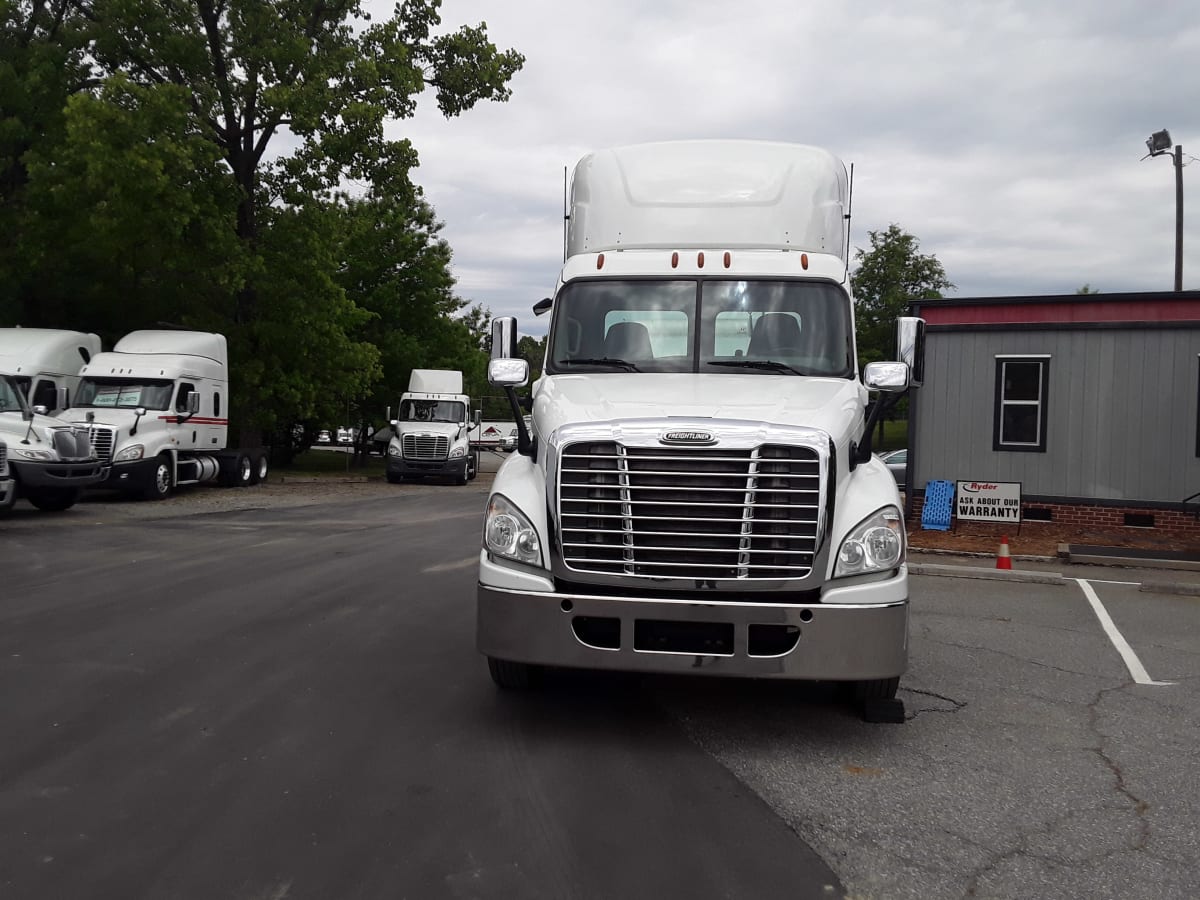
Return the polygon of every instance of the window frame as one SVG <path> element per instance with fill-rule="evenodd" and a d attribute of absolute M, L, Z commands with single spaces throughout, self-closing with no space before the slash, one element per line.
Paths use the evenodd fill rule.
<path fill-rule="evenodd" d="M 1051 354 L 996 354 L 993 430 L 993 452 L 1034 452 L 1045 453 L 1047 449 L 1048 415 L 1048 389 Z M 1039 365 L 1038 399 L 1034 401 L 1018 400 L 1006 400 L 1004 396 L 1004 366 L 1010 363 L 1033 363 Z M 1012 443 L 1003 441 L 1003 419 L 1006 406 L 1037 406 L 1037 443 Z"/>

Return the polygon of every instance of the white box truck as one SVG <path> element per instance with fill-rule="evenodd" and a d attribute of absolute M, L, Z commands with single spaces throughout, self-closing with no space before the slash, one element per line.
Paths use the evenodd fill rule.
<path fill-rule="evenodd" d="M 70 396 L 78 385 L 80 368 L 101 351 L 101 339 L 95 334 L 66 330 L 15 327 L 0 329 L 0 373 L 11 376 L 30 404 L 42 414 L 60 415 L 68 405 Z"/>
<path fill-rule="evenodd" d="M 470 397 L 463 393 L 462 372 L 454 370 L 414 369 L 410 375 L 408 391 L 402 395 L 397 419 L 389 421 L 394 432 L 387 449 L 386 476 L 389 483 L 398 483 L 408 478 L 447 477 L 460 486 L 475 478 L 478 470 L 478 451 L 471 444 L 470 433 L 479 422 L 471 417 Z"/>
<path fill-rule="evenodd" d="M 189 331 L 145 330 L 126 334 L 110 352 L 98 353 L 80 371 L 81 379 L 71 405 L 62 417 L 89 427 L 95 449 L 107 468 L 102 485 L 151 499 L 168 497 L 176 486 L 216 480 L 231 486 L 252 485 L 266 478 L 268 463 L 266 448 L 228 448 L 229 379 L 226 338 L 221 334 Z"/>
<path fill-rule="evenodd" d="M 576 166 L 571 191 L 566 259 L 553 296 L 533 308 L 552 312 L 543 376 L 533 385 L 532 430 L 525 427 L 515 389 L 528 382 L 528 363 L 516 357 L 516 320 L 495 319 L 489 382 L 506 390 L 519 430 L 519 446 L 498 471 L 486 510 L 477 589 L 477 645 L 500 687 L 527 687 L 545 666 L 846 682 L 866 707 L 904 708 L 893 699 L 907 663 L 908 599 L 905 532 L 896 482 L 870 450 L 869 390 L 898 393 L 915 384 L 921 322 L 904 321 L 908 360 L 857 368 L 848 269 L 848 180 L 845 166 L 827 151 L 799 145 L 732 141 L 695 141 L 633 146 L 590 154 Z"/>
<path fill-rule="evenodd" d="M 24 393 L 11 375 L 0 374 L 0 438 L 7 446 L 7 478 L 14 483 L 6 492 L 9 504 L 15 499 L 23 498 L 42 511 L 62 511 L 76 504 L 82 489 L 98 483 L 103 478 L 103 467 L 90 441 L 90 429 L 86 424 L 76 426 L 36 411 L 29 405 Z"/>

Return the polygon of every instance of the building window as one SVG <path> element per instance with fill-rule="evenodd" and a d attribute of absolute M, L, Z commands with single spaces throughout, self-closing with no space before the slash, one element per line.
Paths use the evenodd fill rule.
<path fill-rule="evenodd" d="M 1039 452 L 1046 452 L 1048 366 L 1050 361 L 1048 357 L 996 357 L 996 396 L 993 445 L 993 450 Z"/>

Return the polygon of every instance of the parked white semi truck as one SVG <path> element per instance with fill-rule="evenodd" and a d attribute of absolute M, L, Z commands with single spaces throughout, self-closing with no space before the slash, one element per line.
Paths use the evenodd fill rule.
<path fill-rule="evenodd" d="M 7 461 L 7 445 L 0 439 L 0 516 L 8 511 L 15 501 L 15 483 L 9 476 Z"/>
<path fill-rule="evenodd" d="M 478 451 L 471 444 L 470 433 L 478 424 L 478 417 L 472 418 L 470 398 L 464 394 L 462 372 L 453 370 L 415 369 L 410 374 L 409 389 L 401 397 L 398 418 L 390 421 L 393 432 L 387 451 L 386 476 L 389 483 L 399 483 L 407 478 L 448 477 L 461 485 L 475 478 L 478 470 Z"/>
<path fill-rule="evenodd" d="M 45 414 L 60 415 L 78 384 L 80 368 L 101 351 L 101 340 L 97 335 L 78 331 L 18 327 L 14 328 L 0 328 L 0 373 L 11 376 L 30 404 Z"/>
<path fill-rule="evenodd" d="M 217 480 L 232 486 L 255 484 L 266 477 L 268 461 L 266 448 L 228 448 L 229 381 L 226 339 L 222 334 L 186 331 L 146 330 L 133 332 L 119 340 L 112 351 L 97 354 L 80 371 L 81 379 L 70 409 L 61 417 L 88 426 L 97 452 L 108 469 L 102 486 L 116 488 L 151 499 L 166 498 L 176 486 Z"/>
<path fill-rule="evenodd" d="M 103 477 L 103 466 L 90 442 L 90 428 L 86 423 L 76 426 L 44 414 L 44 407 L 32 408 L 14 377 L 0 373 L 0 440 L 7 445 L 7 478 L 13 482 L 9 489 L 0 491 L 8 496 L 8 502 L 22 497 L 43 511 L 62 511 L 76 504 L 82 489 L 98 483 Z M 0 497 L 0 509 L 4 501 Z"/>
<path fill-rule="evenodd" d="M 916 385 L 923 323 L 904 320 L 906 362 L 873 363 L 858 377 L 848 270 L 848 177 L 843 163 L 819 148 L 775 143 L 698 141 L 634 146 L 590 154 L 573 171 L 566 259 L 553 296 L 533 308 L 552 312 L 543 376 L 533 386 L 532 430 L 525 427 L 514 391 L 528 380 L 528 363 L 516 357 L 516 320 L 494 320 L 489 381 L 507 392 L 519 430 L 519 447 L 498 471 L 487 507 L 477 589 L 477 644 L 501 687 L 525 687 L 547 666 L 850 682 L 860 701 L 892 708 L 908 647 L 908 585 L 901 501 L 893 477 L 870 451 L 869 390 L 897 393 Z"/>

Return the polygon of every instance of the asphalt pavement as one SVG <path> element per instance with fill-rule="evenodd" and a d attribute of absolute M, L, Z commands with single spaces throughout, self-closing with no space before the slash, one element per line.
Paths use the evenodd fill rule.
<path fill-rule="evenodd" d="M 0 601 L 0 898 L 661 898 L 842 896 L 837 876 L 765 802 L 699 746 L 634 680 L 569 676 L 539 695 L 510 695 L 496 691 L 474 646 L 474 582 L 485 488 L 432 487 L 393 491 L 357 503 L 188 515 L 145 523 L 98 524 L 99 507 L 88 504 L 50 530 L 22 518 L 0 538 L 3 591 Z"/>

